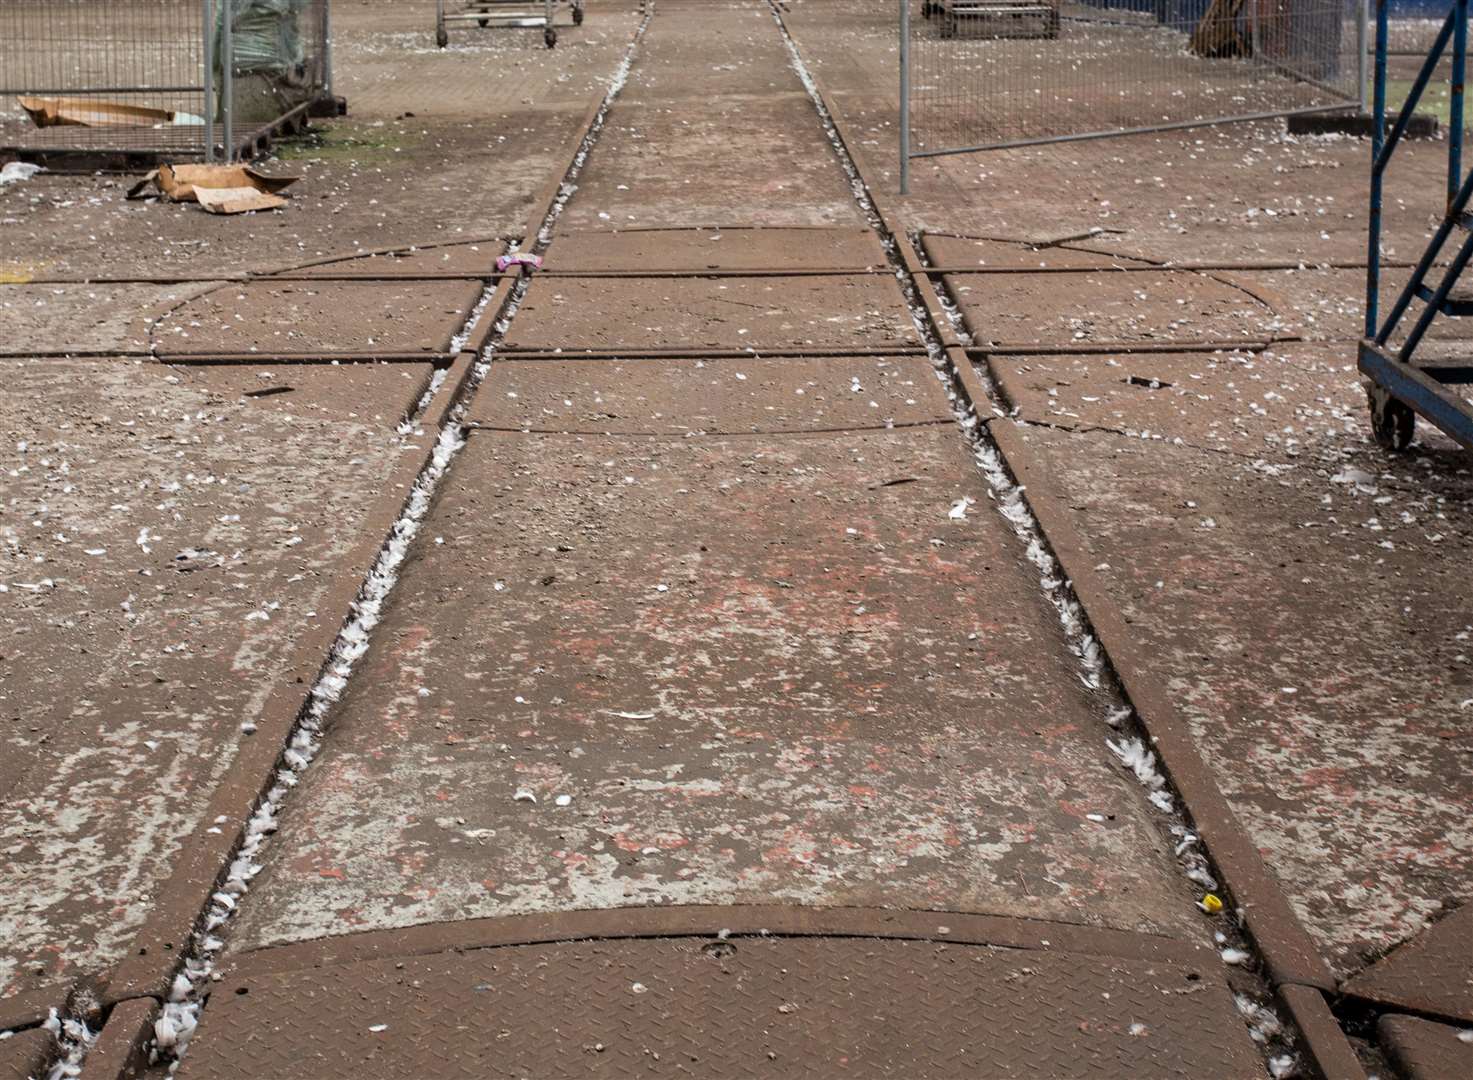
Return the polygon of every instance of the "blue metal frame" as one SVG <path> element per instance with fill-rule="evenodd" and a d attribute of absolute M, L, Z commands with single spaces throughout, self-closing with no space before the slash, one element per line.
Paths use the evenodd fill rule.
<path fill-rule="evenodd" d="M 1451 291 L 1473 257 L 1473 217 L 1467 210 L 1473 195 L 1473 171 L 1463 176 L 1464 104 L 1469 0 L 1455 0 L 1388 135 L 1386 128 L 1387 43 L 1389 0 L 1377 0 L 1373 104 L 1374 114 L 1370 193 L 1365 336 L 1360 345 L 1358 367 L 1373 380 L 1373 415 L 1378 417 L 1377 394 L 1383 409 L 1390 398 L 1427 419 L 1465 446 L 1473 450 L 1473 406 L 1443 388 L 1446 384 L 1469 382 L 1469 365 L 1416 364 L 1415 353 L 1435 318 L 1473 316 L 1473 301 L 1450 300 Z M 1452 47 L 1451 59 L 1446 214 L 1384 321 L 1379 321 L 1380 264 L 1384 173 L 1404 135 L 1409 122 L 1450 42 Z M 1434 288 L 1428 288 L 1427 279 L 1455 227 L 1467 233 Z M 1393 352 L 1387 344 L 1415 297 L 1425 305 L 1403 343 Z"/>

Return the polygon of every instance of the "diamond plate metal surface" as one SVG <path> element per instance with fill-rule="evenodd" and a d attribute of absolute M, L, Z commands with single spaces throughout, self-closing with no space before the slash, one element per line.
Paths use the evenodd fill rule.
<path fill-rule="evenodd" d="M 1347 982 L 1343 988 L 1349 993 L 1376 1001 L 1442 1015 L 1473 1023 L 1473 906 L 1465 906 L 1430 927 L 1414 938 Z"/>
<path fill-rule="evenodd" d="M 0 1080 L 27 1080 L 41 1075 L 53 1044 L 50 1034 L 40 1028 L 33 1028 L 16 1034 L 6 1040 L 0 1040 Z"/>
<path fill-rule="evenodd" d="M 1377 1028 L 1383 1048 L 1406 1080 L 1464 1080 L 1473 1074 L 1473 1044 L 1459 1038 L 1459 1029 L 1407 1016 L 1383 1016 Z"/>
<path fill-rule="evenodd" d="M 593 941 L 508 947 L 228 979 L 215 989 L 181 1077 L 398 1077 L 766 1076 L 1047 1077 L 1051 1078 L 1262 1077 L 1263 1069 L 1217 971 L 1078 954 L 918 941 L 753 937 Z"/>

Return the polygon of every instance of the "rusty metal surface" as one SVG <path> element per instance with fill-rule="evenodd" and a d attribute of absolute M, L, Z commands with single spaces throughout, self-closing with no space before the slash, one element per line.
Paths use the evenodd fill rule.
<path fill-rule="evenodd" d="M 549 278 L 535 280 L 505 342 L 511 347 L 611 350 L 620 348 L 701 347 L 745 348 L 822 346 L 881 347 L 894 343 L 915 344 L 919 341 L 895 282 L 881 275 L 858 275 L 850 277 L 805 277 L 678 279 L 595 279 Z"/>
<path fill-rule="evenodd" d="M 1386 1005 L 1440 1015 L 1473 1025 L 1473 907 L 1463 906 L 1426 929 L 1414 938 L 1347 981 L 1343 988 L 1348 993 Z"/>
<path fill-rule="evenodd" d="M 543 269 L 559 271 L 738 270 L 780 271 L 841 268 L 858 269 L 885 267 L 885 255 L 874 232 L 867 227 L 759 228 L 691 229 L 657 228 L 605 231 L 559 232 L 546 258 Z"/>
<path fill-rule="evenodd" d="M 143 1047 L 153 1033 L 153 1025 L 159 1010 L 158 1003 L 152 998 L 144 997 L 126 1000 L 116 1005 L 106 1019 L 85 1059 L 81 1080 L 134 1080 L 143 1075 L 147 1067 L 147 1054 Z"/>
<path fill-rule="evenodd" d="M 49 1033 L 39 1028 L 31 1028 L 0 1041 L 0 1080 L 38 1080 L 54 1048 L 54 1041 Z"/>
<path fill-rule="evenodd" d="M 937 267 L 970 267 L 1017 270 L 1032 269 L 1106 269 L 1111 267 L 1140 265 L 1139 260 L 1126 257 L 1113 257 L 1062 245 L 1036 249 L 1020 240 L 1003 240 L 928 234 L 922 238 L 922 248 L 930 265 Z M 1054 232 L 1055 236 L 1067 234 L 1070 230 L 1060 228 Z"/>
<path fill-rule="evenodd" d="M 467 243 L 442 243 L 421 248 L 408 248 L 316 261 L 300 267 L 283 269 L 280 273 L 306 277 L 346 275 L 361 275 L 366 278 L 389 278 L 422 274 L 457 274 L 464 277 L 484 276 L 495 272 L 495 260 L 506 248 L 505 242 L 497 238 Z"/>
<path fill-rule="evenodd" d="M 1217 971 L 1076 955 L 924 942 L 732 936 L 523 946 L 226 980 L 216 987 L 194 1048 L 179 1075 L 189 1077 L 524 1076 L 876 1076 L 1085 1078 L 1260 1077 L 1263 1068 Z"/>
<path fill-rule="evenodd" d="M 1157 961 L 1191 967 L 1212 967 L 1218 962 L 1214 946 L 1203 940 L 1177 938 L 1045 920 L 944 911 L 853 907 L 810 907 L 787 905 L 662 905 L 477 918 L 347 934 L 230 954 L 220 968 L 224 975 L 276 973 L 311 967 L 339 966 L 387 957 L 396 958 L 493 947 L 600 939 L 712 936 L 725 929 L 731 934 L 800 937 L 839 937 L 936 941 L 1026 949 L 1049 949 L 1144 962 Z"/>
<path fill-rule="evenodd" d="M 1364 426 L 1365 396 L 1357 382 L 1346 377 L 1347 354 L 1339 346 L 1290 344 L 1259 352 L 1224 351 L 991 356 L 986 363 L 1007 403 L 1024 420 L 1078 430 L 1100 429 L 1150 439 L 1176 440 L 1208 450 L 1254 456 L 1319 452 L 1346 435 L 1358 436 Z"/>
<path fill-rule="evenodd" d="M 1075 433 L 1035 427 L 1018 430 L 1019 445 L 1031 462 L 1029 491 L 1066 512 L 1082 551 L 1191 728 L 1225 795 L 1335 972 L 1342 977 L 1422 930 L 1473 871 L 1472 796 L 1462 764 L 1469 735 L 1458 704 L 1471 696 L 1466 664 L 1468 589 L 1456 571 L 1473 539 L 1448 510 L 1473 497 L 1465 477 L 1360 450 L 1356 455 L 1274 459 L 1233 455 L 1101 432 Z"/>
<path fill-rule="evenodd" d="M 1018 915 L 1192 937 L 1201 923 L 1134 779 L 1123 776 L 1104 747 L 1105 724 L 1079 684 L 1049 612 L 1023 568 L 956 431 L 945 427 L 765 440 L 601 438 L 474 433 L 424 530 L 428 545 L 401 580 L 397 602 L 346 699 L 323 756 L 305 780 L 237 928 L 237 948 L 445 919 L 642 904 L 781 903 L 939 908 Z M 978 503 L 964 519 L 948 516 L 963 496 Z"/>
<path fill-rule="evenodd" d="M 727 358 L 703 360 L 658 359 L 569 361 L 496 359 L 472 406 L 467 419 L 488 426 L 529 430 L 618 434 L 777 433 L 954 422 L 935 370 L 926 357 L 867 357 L 808 359 Z"/>
<path fill-rule="evenodd" d="M 862 218 L 773 25 L 769 10 L 763 4 L 662 6 L 657 23 L 606 126 L 604 138 L 562 220 L 563 229 L 605 229 L 659 226 L 785 225 L 861 225 Z"/>
<path fill-rule="evenodd" d="M 1466 1037 L 1466 1030 L 1407 1016 L 1385 1014 L 1378 1023 L 1377 1030 L 1382 1048 L 1406 1080 L 1464 1080 L 1473 1073 L 1473 1042 Z"/>
<path fill-rule="evenodd" d="M 948 274 L 944 281 L 977 343 L 1002 345 L 1221 340 L 1268 340 L 1285 332 L 1287 325 L 1281 315 L 1247 291 L 1205 274 L 1186 271 L 1117 271 L 1108 269 L 1046 274 Z"/>
<path fill-rule="evenodd" d="M 263 352 L 316 354 L 353 353 L 374 350 L 444 352 L 452 335 L 460 328 L 483 288 L 477 280 L 436 282 L 373 282 L 275 283 L 268 281 L 231 283 L 184 303 L 160 318 L 150 337 L 160 357 L 216 351 L 235 353 Z"/>
<path fill-rule="evenodd" d="M 159 365 L 55 360 L 5 363 L 0 429 L 13 452 L 1 528 L 5 536 L 4 667 L 28 677 L 0 682 L 0 970 L 0 1005 L 53 991 L 58 1002 L 72 979 L 98 977 L 128 949 L 188 836 L 211 825 L 201 819 L 212 791 L 253 737 L 241 726 L 257 722 L 273 690 L 314 674 L 292 648 L 315 632 L 335 633 L 342 611 L 321 607 L 346 559 L 362 549 L 376 497 L 406 451 L 393 429 L 428 377 L 428 368 L 172 369 Z"/>

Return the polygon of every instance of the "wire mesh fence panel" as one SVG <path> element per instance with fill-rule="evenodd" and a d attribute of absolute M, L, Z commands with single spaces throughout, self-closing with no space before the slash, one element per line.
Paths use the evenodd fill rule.
<path fill-rule="evenodd" d="M 1452 5 L 1452 0 L 1392 0 L 1389 6 L 1389 18 L 1387 42 L 1389 55 L 1407 55 L 1424 56 L 1432 46 Z"/>
<path fill-rule="evenodd" d="M 82 154 L 211 159 L 250 146 L 254 135 L 303 110 L 331 92 L 329 0 L 0 0 L 0 149 L 31 156 Z"/>
<path fill-rule="evenodd" d="M 227 101 L 234 135 L 238 138 L 247 137 L 250 132 L 276 123 L 281 117 L 311 104 L 326 92 L 328 85 L 328 0 L 217 0 L 220 6 L 216 29 L 217 43 L 212 55 L 219 58 L 214 81 Z M 227 77 L 223 61 L 227 55 L 234 59 Z M 228 16 L 228 35 L 223 22 Z"/>
<path fill-rule="evenodd" d="M 202 153 L 206 141 L 205 20 L 203 0 L 0 0 L 0 145 L 10 148 L 128 150 L 176 149 L 186 153 Z"/>
<path fill-rule="evenodd" d="M 908 80 L 910 151 L 915 156 L 1340 107 L 1358 102 L 1363 82 L 1361 0 L 909 0 Z"/>

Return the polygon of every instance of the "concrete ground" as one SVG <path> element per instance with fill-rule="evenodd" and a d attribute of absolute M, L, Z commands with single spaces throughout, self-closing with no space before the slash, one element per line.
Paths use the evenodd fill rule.
<path fill-rule="evenodd" d="M 893 6 L 828 0 L 600 3 L 549 52 L 535 35 L 466 30 L 434 50 L 432 3 L 337 5 L 339 85 L 352 111 L 266 165 L 303 174 L 285 210 L 233 219 L 122 198 L 126 177 L 48 174 L 0 191 L 7 447 L 0 784 L 0 1077 L 80 1063 L 84 1075 L 514 1075 L 1461 1076 L 1469 1065 L 1470 728 L 1469 474 L 1463 450 L 1425 428 L 1409 453 L 1390 457 L 1371 442 L 1354 363 L 1364 259 L 1364 142 L 1287 137 L 1279 121 L 925 160 L 907 197 L 896 194 Z M 1403 260 L 1438 213 L 1442 145 L 1411 144 L 1388 225 Z M 497 275 L 494 261 L 513 242 L 546 256 L 529 282 Z"/>

